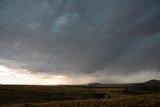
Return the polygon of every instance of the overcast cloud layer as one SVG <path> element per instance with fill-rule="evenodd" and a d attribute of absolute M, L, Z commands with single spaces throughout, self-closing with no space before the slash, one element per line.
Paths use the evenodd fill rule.
<path fill-rule="evenodd" d="M 148 71 L 151 72 L 153 71 L 159 73 L 160 69 L 160 0 L 0 0 L 0 59 L 14 61 L 20 64 L 31 72 L 46 72 L 68 74 L 68 73 L 83 74 L 95 74 L 99 75 L 102 73 L 108 73 L 131 74 Z"/>

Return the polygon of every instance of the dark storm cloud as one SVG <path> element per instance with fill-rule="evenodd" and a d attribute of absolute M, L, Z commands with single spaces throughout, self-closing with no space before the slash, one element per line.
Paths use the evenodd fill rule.
<path fill-rule="evenodd" d="M 27 68 L 32 71 L 43 72 L 59 72 L 64 73 L 68 72 L 81 73 L 92 73 L 98 71 L 110 72 L 129 73 L 131 72 L 150 71 L 154 70 L 159 71 L 160 65 L 160 18 L 160 4 L 159 0 L 120 0 L 61 0 L 0 0 L 0 58 L 15 61 L 19 63 L 25 63 Z"/>

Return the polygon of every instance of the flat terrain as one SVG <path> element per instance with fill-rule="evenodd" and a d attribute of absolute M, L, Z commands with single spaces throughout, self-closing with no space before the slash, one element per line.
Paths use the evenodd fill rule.
<path fill-rule="evenodd" d="M 65 85 L 49 86 L 27 85 L 0 85 L 0 107 L 160 107 L 160 85 L 158 84 L 113 84 L 107 85 L 103 84 L 100 84 L 96 85 Z"/>

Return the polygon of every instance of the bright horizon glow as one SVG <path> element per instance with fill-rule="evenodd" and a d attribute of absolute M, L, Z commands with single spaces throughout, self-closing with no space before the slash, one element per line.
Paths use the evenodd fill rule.
<path fill-rule="evenodd" d="M 7 67 L 3 65 L 0 65 L 0 84 L 29 84 L 34 85 L 32 84 L 43 85 L 53 85 L 62 84 L 66 84 L 67 81 L 71 81 L 72 80 L 67 77 L 62 75 L 49 75 L 45 74 L 41 75 L 40 73 L 38 74 L 32 74 L 26 70 L 24 69 L 12 69 Z"/>
<path fill-rule="evenodd" d="M 23 67 L 21 66 L 25 66 L 25 64 L 21 64 L 11 60 L 8 60 L 0 59 L 0 84 L 14 84 L 31 85 L 66 85 L 83 84 L 87 84 L 93 81 L 94 81 L 95 78 L 90 76 L 91 75 L 82 75 L 74 76 L 76 75 L 69 76 L 61 74 L 53 74 L 44 72 L 40 72 L 34 73 L 36 72 L 29 71 Z"/>
<path fill-rule="evenodd" d="M 117 74 L 105 74 L 98 76 L 98 77 L 91 74 L 85 75 L 87 74 L 69 74 L 69 76 L 60 74 L 52 74 L 41 72 L 42 73 L 36 72 L 38 73 L 33 73 L 32 71 L 28 71 L 27 69 L 22 68 L 20 64 L 7 60 L 0 60 L 0 84 L 11 84 L 33 85 L 75 85 L 86 84 L 91 83 L 98 82 L 106 84 L 115 83 L 130 83 L 143 82 L 152 79 L 160 79 L 160 73 L 159 73 L 155 71 L 150 72 L 150 71 L 141 72 L 134 74 L 123 75 Z M 106 83 L 100 80 L 108 81 Z"/>

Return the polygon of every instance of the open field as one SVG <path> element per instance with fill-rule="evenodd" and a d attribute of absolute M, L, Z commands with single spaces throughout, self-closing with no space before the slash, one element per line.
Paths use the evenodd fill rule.
<path fill-rule="evenodd" d="M 27 85 L 0 85 L 0 107 L 160 107 L 160 85 L 155 85 L 133 84 L 119 84 L 105 85 L 99 84 L 101 85 L 92 86 L 78 85 L 80 86 L 70 85 L 65 85 L 49 86 Z"/>

